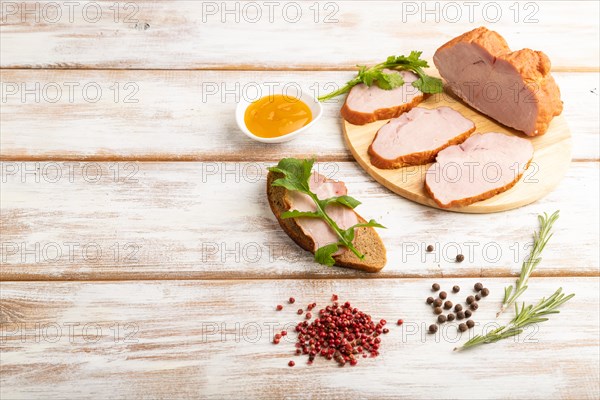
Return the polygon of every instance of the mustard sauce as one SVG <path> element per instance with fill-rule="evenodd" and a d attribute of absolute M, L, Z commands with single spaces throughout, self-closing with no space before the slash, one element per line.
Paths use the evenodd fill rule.
<path fill-rule="evenodd" d="M 263 97 L 249 105 L 245 113 L 244 119 L 246 126 L 254 135 L 265 138 L 273 138 L 283 136 L 299 129 L 310 123 L 312 119 L 312 114 L 310 109 L 305 103 L 298 99 L 282 95 L 272 95 Z"/>

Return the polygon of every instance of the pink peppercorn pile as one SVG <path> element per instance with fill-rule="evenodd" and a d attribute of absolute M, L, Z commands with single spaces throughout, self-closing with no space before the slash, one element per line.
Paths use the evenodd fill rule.
<path fill-rule="evenodd" d="M 298 354 L 309 354 L 309 364 L 319 355 L 329 360 L 334 359 L 341 367 L 348 363 L 353 366 L 357 364 L 359 356 L 366 357 L 370 354 L 373 358 L 378 356 L 381 340 L 378 336 L 384 332 L 385 319 L 377 323 L 371 320 L 371 316 L 355 308 L 354 309 L 348 301 L 342 305 L 335 301 L 332 305 L 320 310 L 317 317 L 310 323 L 306 320 L 298 323 L 295 329 L 298 334 L 296 346 Z"/>

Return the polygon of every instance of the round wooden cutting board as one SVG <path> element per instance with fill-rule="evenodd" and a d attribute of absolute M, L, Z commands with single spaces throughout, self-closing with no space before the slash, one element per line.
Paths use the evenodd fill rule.
<path fill-rule="evenodd" d="M 506 133 L 526 138 L 532 142 L 535 152 L 531 164 L 517 184 L 507 191 L 484 201 L 478 202 L 465 207 L 444 209 L 451 211 L 469 213 L 491 213 L 513 209 L 536 201 L 552 191 L 565 175 L 571 160 L 571 136 L 567 123 L 562 115 L 554 118 L 548 130 L 544 135 L 532 138 L 499 124 L 446 93 L 431 96 L 420 104 L 419 107 L 430 108 L 448 106 L 458 111 L 464 116 L 472 120 L 476 126 L 475 133 L 496 132 Z M 386 170 L 372 166 L 367 151 L 378 129 L 390 120 L 384 120 L 360 126 L 350 124 L 344 120 L 343 124 L 345 141 L 357 162 L 377 181 L 394 192 L 412 201 L 436 208 L 440 208 L 427 194 L 424 189 L 425 173 L 431 164 Z"/>

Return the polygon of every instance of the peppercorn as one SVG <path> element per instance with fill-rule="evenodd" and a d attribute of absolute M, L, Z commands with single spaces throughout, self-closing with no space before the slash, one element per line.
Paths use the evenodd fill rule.
<path fill-rule="evenodd" d="M 439 298 L 443 300 L 445 300 L 447 297 L 447 293 L 444 291 L 443 291 L 439 293 Z"/>
<path fill-rule="evenodd" d="M 389 333 L 389 329 L 387 328 L 385 328 L 381 331 L 385 334 Z"/>
<path fill-rule="evenodd" d="M 292 360 L 288 362 L 288 366 L 291 367 L 295 366 L 295 362 Z"/>
<path fill-rule="evenodd" d="M 444 309 L 446 309 L 447 310 L 452 308 L 453 304 L 450 300 L 447 300 L 444 304 Z"/>
<path fill-rule="evenodd" d="M 433 306 L 436 307 L 440 307 L 442 305 L 442 301 L 441 299 L 437 299 L 433 302 Z"/>
<path fill-rule="evenodd" d="M 399 326 L 403 324 L 403 320 L 401 319 L 400 318 L 397 322 L 398 327 Z"/>
<path fill-rule="evenodd" d="M 474 285 L 474 287 L 475 291 L 479 292 L 480 291 L 483 289 L 483 284 L 479 282 Z"/>
<path fill-rule="evenodd" d="M 464 332 L 468 329 L 466 324 L 464 323 L 460 323 L 462 324 L 459 324 L 458 328 L 460 332 Z"/>
<path fill-rule="evenodd" d="M 447 317 L 444 315 L 442 314 L 438 316 L 437 321 L 440 323 L 445 323 L 447 321 Z"/>
<path fill-rule="evenodd" d="M 285 331 L 281 331 L 281 336 L 286 336 L 287 335 L 287 331 L 283 330 Z"/>
<path fill-rule="evenodd" d="M 427 252 L 432 252 L 434 250 L 434 246 L 432 245 L 428 245 L 426 249 Z"/>
<path fill-rule="evenodd" d="M 434 309 L 434 313 L 437 315 L 441 314 L 443 312 L 441 307 L 435 307 Z"/>
<path fill-rule="evenodd" d="M 276 308 L 277 311 L 281 311 L 283 308 L 283 306 L 281 305 L 277 305 Z"/>
<path fill-rule="evenodd" d="M 295 301 L 296 300 L 292 297 L 290 297 L 288 301 L 289 301 L 290 304 L 293 304 Z"/>
<path fill-rule="evenodd" d="M 458 285 L 454 285 L 456 286 L 453 286 L 452 290 L 454 293 L 458 293 L 460 291 L 460 287 Z"/>
<path fill-rule="evenodd" d="M 458 254 L 456 257 L 456 261 L 460 263 L 460 262 L 464 261 L 464 257 L 465 258 L 463 254 Z"/>
<path fill-rule="evenodd" d="M 470 318 L 472 315 L 472 311 L 467 309 L 467 310 L 464 311 L 464 314 L 466 318 Z"/>
<path fill-rule="evenodd" d="M 489 289 L 487 288 L 483 288 L 481 292 L 481 294 L 484 298 L 485 297 L 489 295 Z"/>
<path fill-rule="evenodd" d="M 476 302 L 474 302 L 470 304 L 470 308 L 474 311 L 478 309 L 478 303 Z"/>
<path fill-rule="evenodd" d="M 473 303 L 475 300 L 474 296 L 468 296 L 466 299 L 466 303 L 469 304 Z"/>
<path fill-rule="evenodd" d="M 465 318 L 465 313 L 466 312 L 461 311 L 457 312 L 456 316 L 458 320 L 461 320 Z"/>
<path fill-rule="evenodd" d="M 432 290 L 434 291 L 438 291 L 440 289 L 440 285 L 438 283 L 434 283 L 432 286 Z"/>
<path fill-rule="evenodd" d="M 455 320 L 455 315 L 453 313 L 449 313 L 447 316 L 447 321 L 449 321 L 450 322 Z"/>
<path fill-rule="evenodd" d="M 475 326 L 475 322 L 472 320 L 468 320 L 466 323 L 468 328 L 473 328 Z"/>
<path fill-rule="evenodd" d="M 454 308 L 455 311 L 458 312 L 463 310 L 463 306 L 460 304 L 456 304 Z"/>
<path fill-rule="evenodd" d="M 482 300 L 481 299 L 481 295 L 480 294 L 476 294 L 475 296 L 475 300 L 478 301 Z"/>
<path fill-rule="evenodd" d="M 312 316 L 311 312 L 307 312 L 305 316 L 306 319 L 308 319 L 312 318 Z"/>
<path fill-rule="evenodd" d="M 433 334 L 434 333 L 436 333 L 438 329 L 437 325 L 433 324 L 431 324 L 428 329 L 429 329 L 429 332 Z"/>
<path fill-rule="evenodd" d="M 303 310 L 302 309 L 298 309 L 297 313 L 298 315 L 302 315 L 303 314 Z"/>
<path fill-rule="evenodd" d="M 428 297 L 426 301 L 428 305 L 429 304 L 433 304 L 434 302 L 434 298 L 432 297 Z"/>

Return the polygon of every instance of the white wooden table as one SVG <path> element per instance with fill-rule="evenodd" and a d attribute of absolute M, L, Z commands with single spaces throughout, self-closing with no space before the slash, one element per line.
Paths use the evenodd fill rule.
<path fill-rule="evenodd" d="M 599 155 L 599 53 L 598 2 L 445 3 L 340 1 L 263 3 L 194 1 L 1 2 L 1 204 L 0 363 L 2 399 L 61 398 L 597 398 L 599 394 Z M 482 24 L 502 33 L 513 48 L 543 49 L 551 58 L 573 137 L 573 163 L 560 187 L 537 203 L 509 212 L 490 215 L 464 215 L 438 211 L 403 200 L 377 184 L 356 165 L 342 142 L 338 100 L 325 105 L 324 118 L 310 132 L 287 145 L 259 145 L 238 132 L 233 118 L 236 97 L 267 93 L 268 85 L 290 85 L 323 93 L 350 78 L 354 65 L 376 62 L 387 56 L 421 49 L 429 60 L 436 48 L 452 37 Z M 346 182 L 352 195 L 363 201 L 362 211 L 389 227 L 380 233 L 388 249 L 388 266 L 377 276 L 317 265 L 280 230 L 265 201 L 265 168 L 284 156 L 314 156 L 328 175 Z M 455 338 L 456 325 L 446 325 L 444 339 L 423 333 L 434 318 L 424 302 L 431 284 L 438 281 L 446 290 L 458 283 L 465 294 L 479 280 L 492 290 L 476 315 L 479 325 L 468 333 L 478 333 L 491 323 L 510 320 L 512 312 L 495 321 L 504 286 L 513 283 L 530 244 L 537 213 L 562 210 L 554 235 L 522 301 L 533 302 L 560 287 L 577 294 L 558 314 L 521 337 L 457 354 L 451 350 L 468 337 Z M 288 308 L 276 314 L 273 307 L 293 295 L 301 306 L 313 300 L 323 305 L 334 292 L 377 318 L 406 321 L 403 329 L 393 326 L 383 341 L 381 356 L 343 369 L 320 358 L 311 366 L 293 355 L 293 343 L 270 344 L 269 325 L 293 322 L 296 316 Z M 468 258 L 461 264 L 451 261 L 459 248 Z M 423 256 L 427 244 L 434 244 L 439 251 Z"/>

